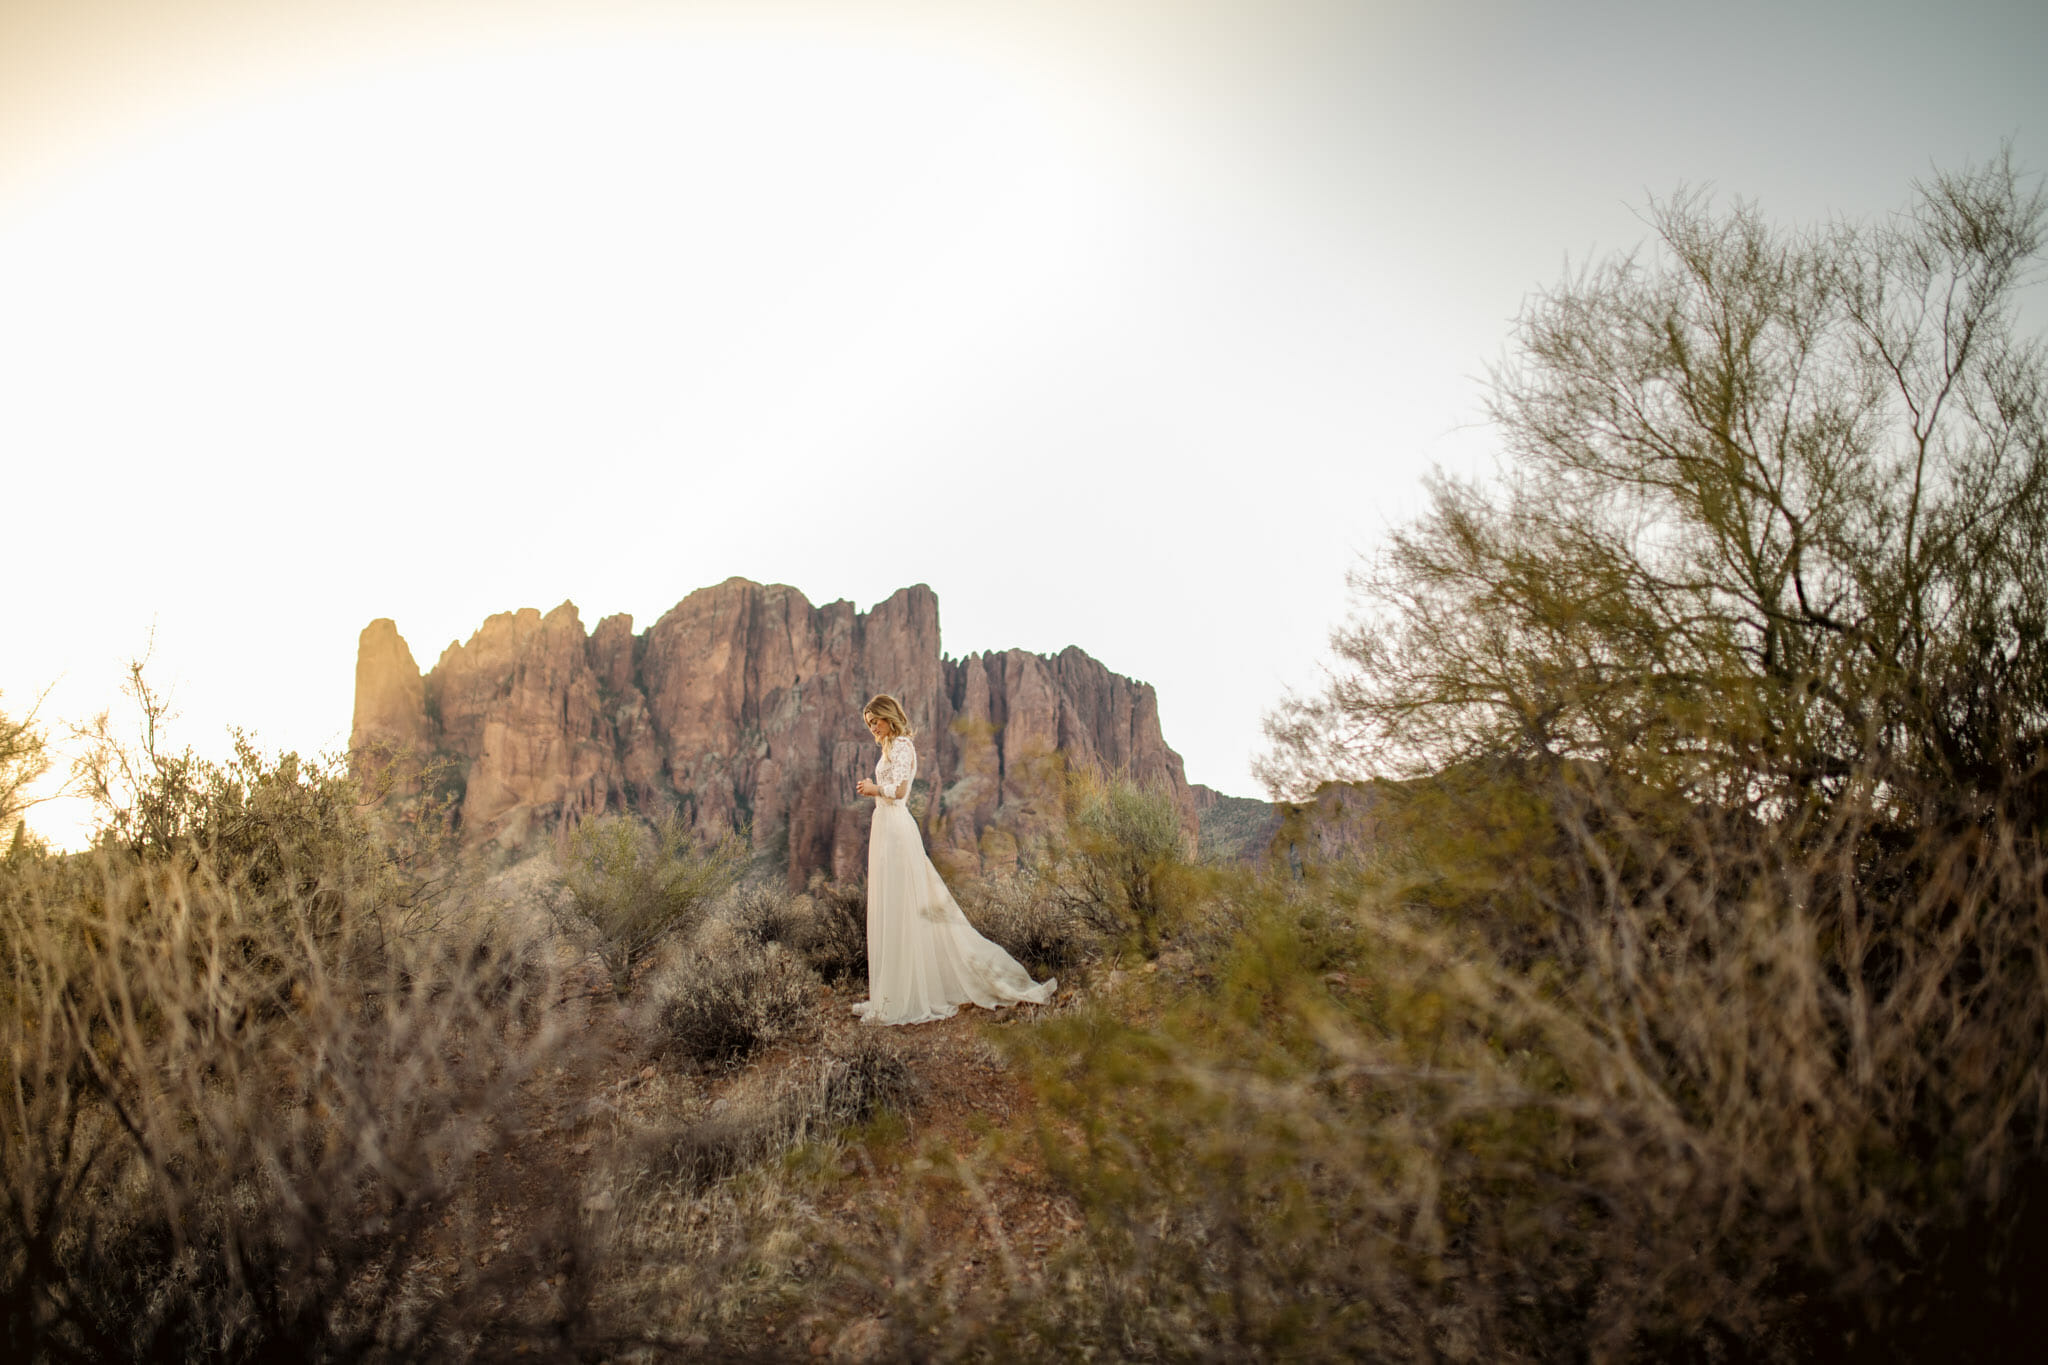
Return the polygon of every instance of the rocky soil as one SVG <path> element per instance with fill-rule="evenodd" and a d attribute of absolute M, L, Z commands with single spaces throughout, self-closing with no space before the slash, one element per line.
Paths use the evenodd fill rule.
<path fill-rule="evenodd" d="M 906 1297 L 939 1285 L 952 1298 L 986 1284 L 1028 1285 L 1081 1227 L 1078 1212 L 1044 1172 L 1036 1134 L 1045 1116 L 999 1045 L 1007 1032 L 1076 1005 L 1080 991 L 1067 985 L 1048 1006 L 993 1013 L 968 1007 L 950 1020 L 890 1030 L 863 1026 L 849 1012 L 860 991 L 818 985 L 819 1037 L 767 1051 L 732 1069 L 703 1069 L 666 1055 L 651 1001 L 638 993 L 620 1002 L 595 959 L 569 968 L 557 1010 L 577 1044 L 572 1059 L 525 1084 L 509 1149 L 478 1164 L 464 1214 L 450 1219 L 420 1289 L 428 1293 L 457 1274 L 490 1273 L 521 1312 L 570 1316 L 571 1259 L 597 1249 L 596 1295 L 621 1299 L 610 1318 L 634 1322 L 665 1349 L 650 1356 L 865 1361 L 895 1358 Z M 913 1082 L 907 1099 L 873 1121 L 809 1144 L 811 1158 L 829 1165 L 787 1177 L 778 1152 L 706 1188 L 662 1176 L 666 1142 L 706 1120 L 749 1114 L 815 1072 L 820 1060 L 865 1044 L 879 1045 L 906 1064 Z M 678 1265 L 729 1249 L 734 1239 L 753 1239 L 771 1267 L 729 1271 L 736 1288 L 711 1325 L 687 1320 L 685 1294 L 609 1282 L 602 1245 L 671 1248 Z M 827 1246 L 852 1256 L 823 1299 L 812 1290 Z M 533 878 L 531 862 L 499 885 L 514 894 Z M 626 1258 L 627 1278 L 647 1279 L 645 1262 Z M 563 1220 L 566 1207 L 580 1214 L 581 1232 Z M 622 1359 L 637 1354 L 631 1342 L 620 1342 Z"/>

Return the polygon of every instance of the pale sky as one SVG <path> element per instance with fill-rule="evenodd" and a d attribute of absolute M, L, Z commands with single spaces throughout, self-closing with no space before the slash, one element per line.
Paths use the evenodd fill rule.
<path fill-rule="evenodd" d="M 935 588 L 947 652 L 1076 646 L 1158 689 L 1165 732 L 1196 782 L 1251 796 L 1262 714 L 1290 688 L 1314 687 L 1351 565 L 1417 505 L 1426 470 L 1490 466 L 1481 384 L 1525 298 L 1577 264 L 1640 242 L 1646 198 L 1704 182 L 1788 222 L 1889 212 L 1928 171 L 1991 158 L 2009 137 L 2024 168 L 2048 170 L 2048 7 L 2035 3 L 1315 3 L 1307 0 L 1003 3 L 278 0 L 0 0 L 0 454 L 14 623 L 0 657 L 0 709 L 74 720 L 115 701 L 123 661 L 155 637 L 154 673 L 181 711 L 176 738 L 212 754 L 238 724 L 269 749 L 337 750 L 347 742 L 357 632 L 390 615 L 424 667 L 493 612 L 574 600 L 588 625 L 622 610 L 643 630 L 689 591 L 737 574 L 866 607 L 915 581 Z M 79 813 L 52 802 L 30 823 L 70 843 Z"/>

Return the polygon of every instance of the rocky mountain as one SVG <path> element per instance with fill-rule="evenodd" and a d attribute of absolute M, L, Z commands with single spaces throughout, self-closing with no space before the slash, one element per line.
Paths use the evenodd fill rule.
<path fill-rule="evenodd" d="M 359 769 L 395 765 L 401 789 L 418 790 L 422 772 L 446 773 L 467 840 L 515 843 L 560 820 L 615 810 L 678 812 L 706 837 L 745 826 L 759 850 L 785 856 L 793 885 L 818 868 L 840 877 L 864 873 L 870 803 L 854 792 L 876 761 L 859 709 L 874 692 L 894 692 L 916 729 L 921 772 L 911 806 L 943 871 L 969 875 L 1010 867 L 1060 820 L 1059 775 L 1067 767 L 1122 773 L 1170 791 L 1192 839 L 1198 827 L 1198 797 L 1161 733 L 1154 688 L 1114 673 L 1076 647 L 1048 657 L 1017 650 L 948 659 L 941 652 L 937 597 L 924 584 L 903 589 L 864 614 L 844 600 L 814 607 L 797 589 L 736 578 L 691 594 L 638 635 L 629 616 L 606 616 L 587 634 L 574 604 L 492 615 L 466 643 L 451 643 L 424 677 L 391 619 L 374 620 L 360 635 L 351 754 Z"/>
<path fill-rule="evenodd" d="M 1267 854 L 1281 828 L 1287 808 L 1266 801 L 1226 795 L 1198 783 L 1192 786 L 1198 818 L 1200 855 L 1215 861 L 1256 861 Z"/>

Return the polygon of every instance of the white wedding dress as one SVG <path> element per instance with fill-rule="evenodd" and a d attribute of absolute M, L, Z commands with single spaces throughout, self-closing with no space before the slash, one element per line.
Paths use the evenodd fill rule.
<path fill-rule="evenodd" d="M 852 1007 L 865 1023 L 899 1025 L 949 1018 L 966 1002 L 992 1009 L 1018 1002 L 1043 1003 L 1052 998 L 1058 980 L 1034 983 L 1025 969 L 1000 946 L 985 938 L 969 923 L 926 854 L 917 824 L 905 804 L 916 769 L 916 753 L 908 738 L 893 737 L 877 767 L 875 781 L 881 791 L 872 823 L 866 892 L 870 999 Z"/>

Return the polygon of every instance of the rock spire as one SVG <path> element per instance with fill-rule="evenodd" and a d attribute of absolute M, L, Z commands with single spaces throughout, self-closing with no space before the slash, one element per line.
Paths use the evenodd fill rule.
<path fill-rule="evenodd" d="M 1192 835 L 1198 798 L 1162 736 L 1154 688 L 1114 673 L 1076 647 L 1048 657 L 1016 649 L 949 660 L 941 652 L 937 596 L 923 584 L 900 590 L 864 614 L 843 600 L 815 607 L 794 588 L 736 578 L 690 594 L 638 636 L 628 616 L 607 616 L 587 633 L 573 604 L 492 615 L 466 643 L 451 643 L 424 678 L 391 619 L 374 620 L 360 635 L 351 754 L 360 769 L 397 761 L 401 778 L 438 759 L 456 781 L 464 838 L 521 843 L 538 828 L 603 811 L 678 812 L 706 837 L 745 826 L 760 851 L 782 853 L 795 886 L 817 868 L 839 878 L 864 874 L 869 803 L 854 793 L 876 758 L 859 709 L 874 692 L 891 691 L 902 701 L 917 733 L 921 772 L 912 804 L 937 862 L 951 875 L 1001 871 L 1057 826 L 1062 769 L 1120 772 L 1170 791 Z"/>

